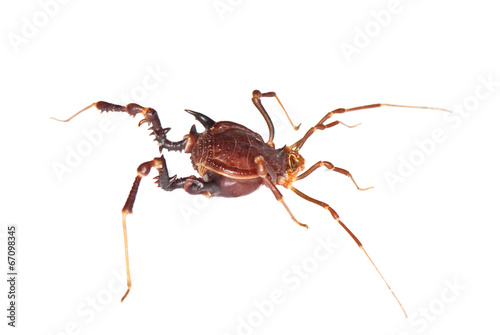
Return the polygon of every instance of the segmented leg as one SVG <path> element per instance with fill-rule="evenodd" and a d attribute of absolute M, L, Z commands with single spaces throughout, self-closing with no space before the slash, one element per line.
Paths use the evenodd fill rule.
<path fill-rule="evenodd" d="M 275 197 L 284 207 L 287 211 L 293 221 L 299 225 L 308 229 L 308 225 L 302 223 L 297 220 L 292 213 L 284 201 L 283 196 L 276 186 L 271 180 L 270 176 L 265 166 L 265 162 L 262 156 L 258 156 L 255 160 L 257 164 L 258 170 L 258 174 L 263 180 L 265 185 L 270 188 Z"/>
<path fill-rule="evenodd" d="M 344 229 L 351 237 L 356 243 L 363 251 L 382 279 L 396 300 L 403 311 L 406 318 L 407 316 L 406 312 L 401 303 L 377 267 L 368 254 L 360 241 L 351 231 L 340 219 L 338 215 L 332 207 L 325 203 L 308 196 L 301 192 L 295 188 L 290 184 L 286 187 L 291 190 L 298 195 L 304 199 L 313 203 L 320 206 L 329 211 L 332 216 Z"/>
<path fill-rule="evenodd" d="M 159 173 L 159 181 L 161 180 L 168 183 L 168 174 L 165 161 L 163 156 L 159 158 L 155 158 L 151 161 L 145 162 L 140 165 L 137 170 L 137 175 L 134 181 L 130 192 L 128 197 L 122 210 L 122 220 L 124 239 L 125 249 L 125 253 L 127 277 L 127 291 L 121 299 L 122 303 L 130 291 L 131 285 L 131 281 L 129 261 L 128 248 L 128 244 L 126 224 L 126 216 L 133 213 L 133 207 L 137 194 L 141 180 L 141 179 L 149 174 L 152 168 L 156 168 Z"/>
<path fill-rule="evenodd" d="M 188 193 L 195 195 L 199 194 L 207 196 L 215 195 L 219 193 L 219 186 L 213 181 L 205 181 L 202 179 L 194 176 L 178 178 L 176 176 L 170 177 L 168 173 L 167 165 L 163 156 L 157 157 L 150 161 L 145 162 L 140 165 L 137 170 L 137 175 L 135 179 L 122 211 L 122 221 L 124 238 L 127 279 L 127 291 L 121 299 L 122 303 L 130 291 L 131 285 L 131 281 L 128 250 L 128 245 L 126 223 L 126 216 L 133 213 L 133 208 L 137 195 L 141 179 L 149 174 L 153 167 L 158 171 L 158 176 L 155 177 L 157 185 L 165 191 L 172 191 L 176 189 L 183 189 Z"/>
<path fill-rule="evenodd" d="M 134 103 L 129 104 L 125 106 L 117 105 L 102 101 L 99 101 L 88 106 L 67 119 L 63 120 L 52 118 L 53 119 L 62 122 L 67 122 L 86 110 L 94 107 L 103 112 L 124 112 L 134 117 L 138 114 L 142 114 L 145 118 L 139 122 L 139 127 L 144 123 L 148 123 L 152 131 L 151 135 L 155 135 L 155 140 L 159 143 L 160 150 L 165 149 L 171 151 L 183 151 L 187 142 L 187 138 L 177 142 L 169 141 L 166 137 L 166 135 L 171 128 L 162 128 L 161 124 L 156 111 L 152 108 L 144 107 Z M 197 113 L 195 112 L 190 113 L 198 119 Z"/>
<path fill-rule="evenodd" d="M 333 171 L 336 172 L 340 173 L 350 178 L 357 188 L 359 190 L 363 190 L 361 191 L 367 190 L 373 188 L 373 187 L 364 188 L 360 188 L 355 181 L 350 172 L 344 169 L 336 167 L 331 163 L 326 161 L 319 161 L 312 166 L 306 171 L 300 175 L 296 177 L 295 176 L 295 180 L 299 180 L 303 179 L 320 167 L 324 166 Z"/>
<path fill-rule="evenodd" d="M 327 124 L 325 126 L 324 122 L 334 114 L 337 113 L 343 113 L 347 111 L 344 109 L 341 109 L 330 112 L 319 122 L 314 126 L 310 128 L 302 138 L 290 147 L 296 150 L 300 150 L 303 145 L 310 136 L 317 130 L 323 130 L 337 125 L 340 124 L 347 127 L 352 128 L 353 128 L 359 125 L 360 123 L 357 124 L 352 126 L 346 124 L 338 120 Z"/>
<path fill-rule="evenodd" d="M 309 129 L 302 139 L 301 139 L 292 145 L 291 148 L 298 150 L 302 147 L 306 140 L 317 130 L 323 130 L 334 126 L 340 123 L 346 126 L 347 125 L 339 121 L 332 122 L 326 125 L 324 123 L 333 115 L 352 111 L 375 108 L 383 107 L 384 106 L 388 107 L 407 108 L 425 109 L 438 110 L 449 112 L 449 110 L 440 108 L 431 107 L 415 106 L 404 105 L 386 104 L 380 104 L 375 104 L 367 105 L 356 107 L 346 109 L 342 108 L 337 109 L 328 113 L 319 121 L 317 125 Z M 352 126 L 347 127 L 355 127 L 360 124 Z"/>
<path fill-rule="evenodd" d="M 122 210 L 122 221 L 124 238 L 127 278 L 127 290 L 121 300 L 122 302 L 130 292 L 131 283 L 126 222 L 127 215 L 131 214 L 133 210 L 133 206 L 137 195 L 141 179 L 149 174 L 152 168 L 156 168 L 159 174 L 156 181 L 161 188 L 167 191 L 171 191 L 180 188 L 184 188 L 189 194 L 199 194 L 210 195 L 217 192 L 217 186 L 212 182 L 206 182 L 199 178 L 193 176 L 185 178 L 169 177 L 166 164 L 163 155 L 140 165 L 137 170 L 137 174 L 128 197 Z M 144 118 L 139 123 L 140 127 L 143 123 L 147 123 L 151 126 L 152 134 L 159 145 L 160 152 L 164 149 L 176 151 L 181 151 L 185 149 L 189 139 L 187 136 L 182 141 L 175 142 L 169 141 L 165 136 L 171 128 L 162 128 L 161 124 L 156 111 L 151 108 L 143 107 L 134 103 L 123 106 L 109 103 L 103 101 L 99 101 L 88 106 L 67 119 L 63 120 L 52 118 L 57 121 L 64 122 L 68 122 L 81 113 L 93 107 L 103 112 L 124 112 L 134 117 L 138 114 L 142 114 Z M 213 126 L 215 122 L 205 115 L 189 110 L 185 110 L 192 115 L 207 129 Z"/>
<path fill-rule="evenodd" d="M 261 97 L 275 97 L 285 113 L 288 119 L 294 130 L 299 130 L 300 124 L 297 126 L 294 125 L 284 107 L 275 92 L 262 93 L 258 90 L 254 90 L 252 94 L 252 101 L 264 118 L 267 124 L 269 131 L 269 139 L 266 143 L 274 148 L 273 138 L 274 140 L 274 127 L 272 122 L 267 112 L 263 106 L 261 101 Z"/>

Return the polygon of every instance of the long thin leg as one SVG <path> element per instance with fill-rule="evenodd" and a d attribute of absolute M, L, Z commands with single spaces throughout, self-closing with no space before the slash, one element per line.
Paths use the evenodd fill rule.
<path fill-rule="evenodd" d="M 298 150 L 302 147 L 306 140 L 317 130 L 323 130 L 337 125 L 340 124 L 349 128 L 353 128 L 358 126 L 360 123 L 351 126 L 344 123 L 338 120 L 325 125 L 324 122 L 328 118 L 323 118 L 318 124 L 310 128 L 303 137 L 303 138 L 298 141 L 291 146 L 291 148 Z"/>
<path fill-rule="evenodd" d="M 329 205 L 325 203 L 310 197 L 301 192 L 295 188 L 290 184 L 286 187 L 291 190 L 298 195 L 306 200 L 318 205 L 329 211 L 333 218 L 340 224 L 356 243 L 363 251 L 382 279 L 398 303 L 404 314 L 406 318 L 407 316 L 406 312 L 401 303 L 377 267 L 368 254 L 360 241 L 351 231 L 340 219 L 337 213 Z"/>
<path fill-rule="evenodd" d="M 359 190 L 363 190 L 361 191 L 367 190 L 373 188 L 373 187 L 364 188 L 360 188 L 355 181 L 350 172 L 344 169 L 336 167 L 331 163 L 326 161 L 319 161 L 312 166 L 306 171 L 300 175 L 294 178 L 296 179 L 293 180 L 299 180 L 303 179 L 308 176 L 313 172 L 320 167 L 324 166 L 333 171 L 336 172 L 340 173 L 350 178 L 357 188 Z"/>
<path fill-rule="evenodd" d="M 333 115 L 352 111 L 375 108 L 383 107 L 384 106 L 389 107 L 408 108 L 439 110 L 448 112 L 452 112 L 446 109 L 432 107 L 414 106 L 404 105 L 386 104 L 382 104 L 374 104 L 356 107 L 346 109 L 342 108 L 337 109 L 328 113 L 319 121 L 317 125 L 309 129 L 302 139 L 301 139 L 292 145 L 291 148 L 299 150 L 304 144 L 307 139 L 317 130 L 323 130 L 334 126 L 343 122 L 337 121 L 333 122 L 326 125 L 324 123 Z M 356 125 L 351 127 L 358 126 Z"/>
<path fill-rule="evenodd" d="M 273 138 L 274 140 L 274 127 L 272 122 L 267 112 L 263 106 L 261 101 L 261 97 L 275 97 L 285 113 L 288 119 L 294 130 L 298 130 L 300 128 L 300 124 L 297 126 L 294 125 L 284 107 L 275 92 L 262 93 L 258 90 L 254 90 L 253 93 L 252 101 L 259 111 L 260 111 L 266 122 L 269 130 L 269 139 L 266 143 L 274 148 Z"/>
<path fill-rule="evenodd" d="M 300 222 L 296 219 L 284 201 L 283 196 L 276 186 L 271 180 L 267 170 L 266 171 L 265 162 L 262 156 L 258 156 L 255 161 L 257 163 L 259 176 L 262 178 L 266 186 L 270 188 L 276 199 L 278 201 L 282 204 L 287 211 L 293 221 L 299 225 L 307 229 L 308 227 L 307 225 Z"/>
<path fill-rule="evenodd" d="M 134 117 L 138 114 L 142 114 L 145 118 L 139 122 L 139 127 L 144 123 L 148 123 L 151 127 L 152 133 L 155 137 L 155 140 L 159 143 L 160 149 L 166 149 L 170 151 L 183 151 L 187 142 L 187 138 L 177 142 L 170 141 L 165 137 L 170 128 L 162 128 L 161 124 L 156 111 L 152 108 L 144 107 L 134 103 L 129 104 L 125 106 L 117 105 L 102 101 L 99 101 L 88 106 L 67 119 L 63 120 L 54 118 L 51 119 L 62 122 L 67 122 L 86 110 L 94 107 L 103 112 L 124 112 Z M 193 112 L 192 114 L 198 119 L 200 117 L 196 115 L 200 113 Z"/>
<path fill-rule="evenodd" d="M 182 189 L 191 194 L 202 194 L 208 196 L 216 195 L 218 193 L 217 186 L 214 182 L 209 181 L 207 182 L 200 178 L 192 176 L 190 177 L 177 178 L 176 176 L 171 177 L 169 176 L 165 160 L 163 156 L 154 159 L 143 163 L 137 168 L 137 175 L 135 179 L 122 211 L 122 221 L 124 238 L 127 279 L 127 291 L 121 299 L 122 303 L 130 291 L 131 285 L 131 281 L 128 250 L 128 244 L 126 224 L 126 216 L 133 213 L 133 207 L 138 191 L 141 179 L 149 174 L 152 168 L 157 169 L 159 174 L 155 179 L 159 187 L 166 191 L 172 191 L 176 189 Z"/>
<path fill-rule="evenodd" d="M 121 299 L 122 303 L 130 291 L 131 285 L 131 281 L 129 261 L 128 248 L 128 244 L 126 224 L 126 219 L 127 215 L 132 214 L 133 210 L 133 206 L 136 198 L 140 183 L 141 179 L 149 174 L 151 168 L 155 168 L 159 171 L 163 169 L 166 170 L 163 157 L 159 158 L 156 158 L 150 161 L 143 163 L 138 167 L 137 172 L 138 174 L 135 179 L 128 197 L 122 210 L 122 221 L 124 238 L 125 250 L 126 267 L 127 275 L 127 291 Z"/>

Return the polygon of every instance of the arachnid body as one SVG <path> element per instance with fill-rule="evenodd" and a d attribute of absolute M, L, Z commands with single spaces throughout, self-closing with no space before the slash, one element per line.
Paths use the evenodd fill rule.
<path fill-rule="evenodd" d="M 319 161 L 305 171 L 305 159 L 298 153 L 306 141 L 316 130 L 323 130 L 340 124 L 351 127 L 339 121 L 327 122 L 333 115 L 352 111 L 385 106 L 444 110 L 439 108 L 408 106 L 385 104 L 375 104 L 346 109 L 340 108 L 328 113 L 300 139 L 292 145 L 279 148 L 274 147 L 274 126 L 261 101 L 261 97 L 275 97 L 280 104 L 295 130 L 299 128 L 294 126 L 275 92 L 262 93 L 255 89 L 252 100 L 266 121 L 269 131 L 269 137 L 266 142 L 262 136 L 242 125 L 228 121 L 216 122 L 202 114 L 186 109 L 205 129 L 202 133 L 198 133 L 194 124 L 189 133 L 182 140 L 174 142 L 167 139 L 167 134 L 170 128 L 163 128 L 155 110 L 135 104 L 123 106 L 100 101 L 92 104 L 66 120 L 57 120 L 66 122 L 87 109 L 94 107 L 103 112 L 125 112 L 134 117 L 139 114 L 145 118 L 139 122 L 139 126 L 145 123 L 149 125 L 161 151 L 183 151 L 191 156 L 191 161 L 199 176 L 180 177 L 170 176 L 163 155 L 139 165 L 136 177 L 122 211 L 122 221 L 124 234 L 128 289 L 121 301 L 129 294 L 131 285 L 126 227 L 126 216 L 131 213 L 142 178 L 148 175 L 153 167 L 158 173 L 157 180 L 158 186 L 166 191 L 182 189 L 191 194 L 198 195 L 228 197 L 239 197 L 253 192 L 263 185 L 270 189 L 276 198 L 285 208 L 293 221 L 306 228 L 308 227 L 296 219 L 284 201 L 282 195 L 277 186 L 285 187 L 304 199 L 328 210 L 332 216 L 347 232 L 364 252 L 404 311 L 403 307 L 371 259 L 360 241 L 346 226 L 332 207 L 301 192 L 292 185 L 295 181 L 303 179 L 322 166 L 349 177 L 359 190 L 365 190 L 358 186 L 349 172 L 326 161 Z"/>

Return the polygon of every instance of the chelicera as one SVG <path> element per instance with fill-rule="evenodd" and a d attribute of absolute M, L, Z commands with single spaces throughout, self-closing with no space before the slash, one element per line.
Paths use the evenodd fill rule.
<path fill-rule="evenodd" d="M 164 156 L 162 155 L 139 165 L 136 177 L 122 211 L 122 219 L 124 238 L 128 288 L 121 301 L 130 293 L 131 284 L 126 224 L 126 216 L 131 214 L 141 180 L 154 169 L 159 173 L 155 178 L 159 187 L 166 191 L 184 189 L 188 194 L 224 197 L 240 197 L 256 191 L 260 186 L 264 185 L 271 190 L 275 197 L 284 207 L 293 221 L 308 229 L 306 224 L 300 222 L 293 216 L 277 186 L 281 186 L 290 190 L 302 198 L 326 209 L 363 251 L 397 301 L 406 316 L 404 309 L 396 296 L 368 254 L 360 241 L 340 219 L 335 210 L 326 203 L 315 199 L 301 192 L 293 186 L 294 182 L 305 178 L 321 166 L 349 177 L 359 190 L 366 190 L 370 188 L 360 188 L 347 170 L 337 167 L 326 161 L 318 161 L 305 171 L 305 161 L 299 151 L 310 136 L 316 131 L 340 125 L 351 127 L 339 121 L 327 122 L 333 115 L 359 110 L 377 108 L 382 106 L 444 110 L 439 108 L 408 106 L 388 104 L 374 104 L 345 109 L 341 108 L 329 112 L 315 125 L 308 130 L 303 137 L 291 145 L 276 149 L 274 143 L 274 126 L 260 99 L 264 97 L 274 97 L 280 104 L 294 129 L 298 130 L 300 126 L 294 126 L 281 102 L 274 92 L 262 93 L 255 89 L 251 100 L 265 119 L 270 134 L 266 142 L 259 134 L 240 124 L 228 121 L 216 122 L 202 114 L 191 110 L 187 110 L 205 129 L 202 133 L 198 133 L 195 126 L 191 127 L 190 132 L 179 141 L 170 141 L 167 137 L 170 128 L 163 128 L 155 110 L 134 103 L 123 106 L 100 101 L 90 105 L 66 120 L 54 120 L 66 122 L 86 110 L 94 107 L 102 112 L 124 112 L 134 117 L 139 114 L 143 117 L 138 126 L 147 123 L 160 148 L 160 153 L 164 149 L 168 151 L 183 151 L 191 156 L 191 161 L 199 176 L 180 177 L 170 176 Z"/>

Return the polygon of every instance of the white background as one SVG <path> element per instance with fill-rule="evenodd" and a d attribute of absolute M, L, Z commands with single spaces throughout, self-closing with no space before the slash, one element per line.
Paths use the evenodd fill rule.
<path fill-rule="evenodd" d="M 63 4 L 44 0 L 16 2 L 1 7 L 2 37 L 1 88 L 2 102 L 1 161 L 1 251 L 4 256 L 6 225 L 17 224 L 19 244 L 18 329 L 6 327 L 6 282 L 0 285 L 1 329 L 13 334 L 264 334 L 448 334 L 498 332 L 499 296 L 498 249 L 498 149 L 500 60 L 498 11 L 490 1 L 400 1 L 390 18 L 381 14 L 392 6 L 389 1 L 254 1 L 106 1 L 73 1 Z M 133 289 L 123 304 L 119 302 L 124 289 L 112 274 L 124 270 L 121 210 L 139 164 L 159 154 L 146 128 L 137 128 L 137 119 L 88 111 L 67 124 L 49 120 L 50 116 L 65 118 L 98 99 L 123 104 L 134 101 L 156 109 L 172 140 L 180 139 L 194 122 L 182 109 L 190 108 L 218 120 L 233 120 L 267 135 L 265 123 L 249 99 L 253 90 L 276 91 L 295 122 L 303 125 L 297 134 L 281 119 L 282 113 L 274 100 L 263 101 L 276 121 L 276 146 L 292 143 L 331 109 L 381 102 L 441 107 L 468 112 L 454 116 L 461 121 L 446 122 L 439 111 L 384 108 L 338 116 L 343 122 L 362 125 L 352 130 L 341 126 L 314 135 L 301 151 L 309 165 L 324 159 L 351 171 L 361 187 L 374 186 L 372 190 L 360 193 L 345 176 L 322 170 L 295 185 L 304 192 L 331 204 L 363 243 L 411 316 L 407 319 L 362 252 L 327 212 L 283 189 L 285 199 L 297 218 L 311 227 L 307 231 L 295 224 L 266 188 L 240 199 L 197 199 L 179 191 L 167 194 L 154 186 L 150 178 L 144 180 L 128 223 Z M 282 278 L 293 265 L 310 264 L 319 239 L 336 241 L 340 246 L 314 269 L 295 292 Z M 88 154 L 59 178 L 53 167 L 65 163 L 71 151 L 86 145 L 85 131 L 96 134 L 104 118 L 113 129 L 88 148 Z M 391 190 L 386 179 L 387 172 L 397 173 L 401 158 L 424 158 L 405 179 Z M 187 176 L 193 174 L 187 154 L 166 154 L 171 175 Z M 283 292 L 284 301 L 262 318 L 253 302 L 268 300 L 275 289 Z M 435 129 L 441 129 L 445 140 L 423 157 L 415 141 L 428 140 Z M 356 38 L 360 48 L 348 59 L 340 49 L 345 42 L 354 46 Z M 480 77 L 498 83 L 489 91 L 481 84 Z M 158 83 L 147 76 L 151 68 L 162 73 Z M 254 326 L 241 329 L 241 322 L 252 318 Z M 359 32 L 368 29 L 371 36 L 363 42 Z M 2 255 L 2 273 L 8 272 Z M 455 292 L 446 283 L 456 283 Z"/>

